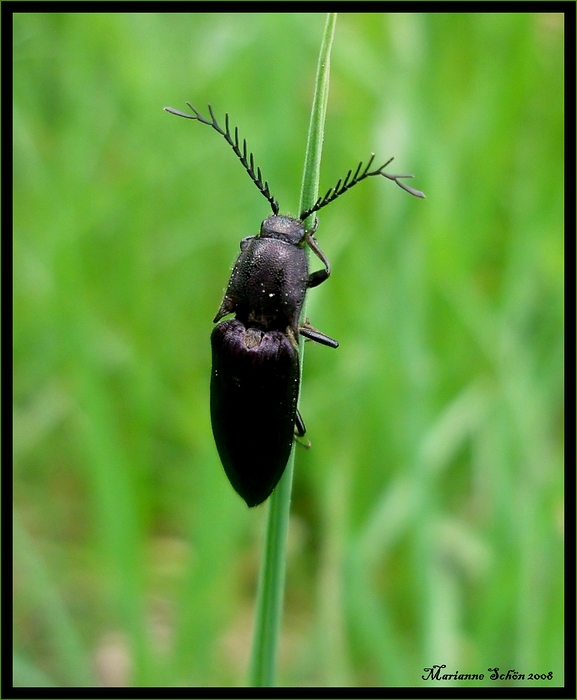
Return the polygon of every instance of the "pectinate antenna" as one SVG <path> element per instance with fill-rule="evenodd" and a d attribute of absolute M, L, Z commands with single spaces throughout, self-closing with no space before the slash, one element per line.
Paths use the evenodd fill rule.
<path fill-rule="evenodd" d="M 392 162 L 393 158 L 390 158 L 386 163 L 376 170 L 371 171 L 369 170 L 374 159 L 374 153 L 364 169 L 361 161 L 353 175 L 350 169 L 344 180 L 339 180 L 334 188 L 329 189 L 324 197 L 320 197 L 312 207 L 302 212 L 299 217 L 302 222 L 309 216 L 332 202 L 351 188 L 366 178 L 372 176 L 381 175 L 386 178 L 393 181 L 404 190 L 415 197 L 425 198 L 424 193 L 409 186 L 402 182 L 400 178 L 412 178 L 414 175 L 406 174 L 401 174 L 395 175 L 384 172 L 384 169 Z"/>
<path fill-rule="evenodd" d="M 228 112 L 225 116 L 225 126 L 224 131 L 217 122 L 210 104 L 208 107 L 211 119 L 206 119 L 193 107 L 191 103 L 187 102 L 187 104 L 194 114 L 188 114 L 170 107 L 164 107 L 165 111 L 184 118 L 195 120 L 210 126 L 223 136 L 227 142 L 232 148 L 251 179 L 270 204 L 274 215 L 278 214 L 279 208 L 278 202 L 274 198 L 270 192 L 268 183 L 263 181 L 260 168 L 255 168 L 253 153 L 248 153 L 246 139 L 242 139 L 242 149 L 240 143 L 238 128 L 234 128 L 234 138 L 232 137 L 229 124 L 229 117 Z"/>

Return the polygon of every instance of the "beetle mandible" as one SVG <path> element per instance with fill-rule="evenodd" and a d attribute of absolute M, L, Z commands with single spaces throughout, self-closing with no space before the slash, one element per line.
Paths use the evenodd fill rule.
<path fill-rule="evenodd" d="M 364 168 L 361 161 L 353 174 L 352 170 L 311 207 L 301 212 L 298 218 L 279 215 L 279 207 L 247 147 L 246 139 L 240 144 L 238 128 L 231 134 L 227 113 L 224 129 L 218 124 L 211 106 L 208 107 L 210 119 L 204 117 L 188 102 L 192 115 L 166 106 L 169 113 L 209 125 L 226 139 L 255 185 L 271 205 L 272 215 L 263 221 L 258 234 L 244 238 L 220 307 L 214 319 L 217 324 L 211 333 L 212 363 L 210 398 L 211 422 L 217 450 L 229 481 L 249 507 L 258 505 L 269 497 L 283 474 L 291 451 L 294 435 L 304 436 L 305 427 L 297 408 L 300 374 L 298 351 L 298 335 L 335 349 L 338 342 L 314 328 L 306 321 L 301 324 L 301 314 L 307 290 L 324 282 L 330 275 L 330 264 L 313 237 L 319 222 L 316 218 L 312 230 L 306 230 L 305 220 L 367 177 L 383 175 L 414 196 L 424 198 L 424 194 L 400 181 L 413 175 L 394 175 L 383 172 L 393 159 L 371 172 L 374 153 Z M 324 263 L 322 269 L 310 273 L 305 245 Z M 234 319 L 217 322 L 234 312 Z"/>

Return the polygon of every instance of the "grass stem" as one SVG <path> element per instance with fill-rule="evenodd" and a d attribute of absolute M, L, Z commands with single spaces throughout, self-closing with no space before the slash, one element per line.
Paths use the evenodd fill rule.
<path fill-rule="evenodd" d="M 264 548 L 259 579 L 249 677 L 249 685 L 253 687 L 270 687 L 275 685 L 277 656 L 281 625 L 285 572 L 285 560 L 295 451 L 293 446 L 286 469 L 278 485 L 270 497 Z M 328 13 L 320 51 L 304 166 L 299 211 L 303 211 L 314 203 L 318 195 L 323 136 L 329 85 L 330 56 L 336 21 L 336 13 Z M 301 340 L 299 351 L 302 378 L 303 344 Z"/>

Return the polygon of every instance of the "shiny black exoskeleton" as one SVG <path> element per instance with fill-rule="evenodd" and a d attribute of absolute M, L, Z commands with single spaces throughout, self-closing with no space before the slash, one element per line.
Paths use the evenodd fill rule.
<path fill-rule="evenodd" d="M 303 222 L 312 214 L 333 201 L 348 189 L 369 176 L 382 175 L 415 196 L 424 197 L 422 193 L 409 187 L 399 180 L 411 175 L 390 175 L 382 171 L 390 162 L 373 171 L 369 171 L 374 155 L 363 170 L 361 162 L 352 178 L 352 171 L 312 207 L 302 212 L 298 219 L 278 214 L 278 204 L 269 191 L 268 183 L 262 181 L 260 169 L 255 170 L 253 156 L 247 156 L 246 140 L 241 149 L 237 129 L 232 139 L 226 114 L 224 131 L 218 124 L 210 107 L 210 120 L 206 119 L 188 102 L 194 114 L 190 115 L 171 108 L 164 108 L 171 113 L 207 124 L 220 133 L 231 146 L 255 184 L 271 205 L 273 215 L 263 221 L 258 235 L 241 240 L 241 252 L 234 266 L 223 300 L 214 320 L 218 325 L 212 331 L 211 420 L 216 446 L 227 476 L 234 488 L 250 507 L 258 505 L 268 498 L 281 478 L 290 454 L 295 433 L 304 436 L 304 425 L 297 409 L 300 379 L 298 335 L 331 347 L 339 347 L 337 342 L 300 320 L 307 290 L 325 281 L 330 276 L 330 265 L 314 238 L 317 223 L 312 231 L 307 231 Z M 307 245 L 324 264 L 322 269 L 309 273 Z M 235 319 L 217 323 L 233 312 Z"/>
<path fill-rule="evenodd" d="M 259 504 L 269 496 L 283 473 L 293 442 L 299 386 L 298 332 L 333 348 L 339 344 L 306 324 L 301 327 L 299 321 L 307 289 L 324 281 L 329 275 L 329 265 L 320 252 L 325 268 L 309 275 L 307 255 L 304 246 L 307 240 L 316 247 L 311 234 L 307 234 L 301 221 L 285 216 L 272 215 L 262 223 L 259 235 L 244 239 L 220 308 L 214 320 L 216 322 L 230 313 L 235 313 L 235 319 L 218 324 L 212 332 L 211 418 L 216 445 L 227 475 L 233 486 L 250 506 Z"/>

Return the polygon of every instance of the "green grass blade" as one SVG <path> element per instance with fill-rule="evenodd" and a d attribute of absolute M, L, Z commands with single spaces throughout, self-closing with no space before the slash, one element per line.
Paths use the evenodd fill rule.
<path fill-rule="evenodd" d="M 328 13 L 317 69 L 317 74 L 305 159 L 299 207 L 299 213 L 313 205 L 318 195 L 322 150 L 330 74 L 330 56 L 336 21 L 336 13 Z"/>
<path fill-rule="evenodd" d="M 256 687 L 269 687 L 275 685 L 276 663 L 283 603 L 285 568 L 285 553 L 287 537 L 294 462 L 294 445 L 287 466 L 279 484 L 271 496 L 267 520 L 265 544 L 260 572 L 250 668 L 249 685 Z M 311 118 L 310 122 L 302 184 L 299 211 L 311 206 L 317 198 L 318 192 L 323 135 L 329 84 L 330 56 L 336 20 L 336 13 L 328 13 L 319 58 Z M 302 374 L 302 341 L 300 347 L 301 378 Z"/>

